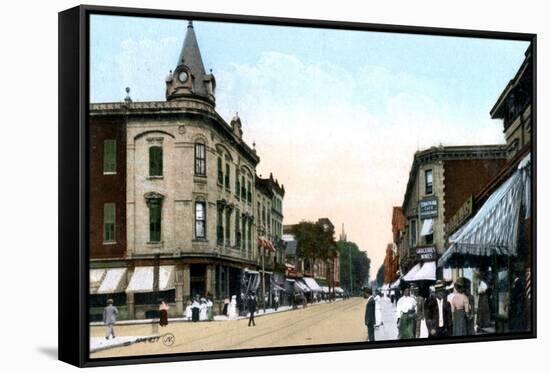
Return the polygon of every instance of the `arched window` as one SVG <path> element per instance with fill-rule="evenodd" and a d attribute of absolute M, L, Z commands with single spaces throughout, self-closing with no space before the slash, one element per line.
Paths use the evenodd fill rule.
<path fill-rule="evenodd" d="M 163 176 L 163 150 L 161 146 L 151 146 L 149 149 L 149 176 Z"/>
<path fill-rule="evenodd" d="M 196 143 L 195 146 L 195 175 L 200 176 L 206 176 L 206 149 L 205 144 L 201 143 Z"/>
<path fill-rule="evenodd" d="M 223 185 L 224 180 L 223 177 L 222 161 L 221 157 L 218 157 L 217 162 L 217 174 L 218 172 L 217 180 L 219 184 Z"/>

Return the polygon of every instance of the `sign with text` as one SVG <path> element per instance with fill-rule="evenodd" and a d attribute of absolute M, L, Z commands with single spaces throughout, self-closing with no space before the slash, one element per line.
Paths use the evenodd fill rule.
<path fill-rule="evenodd" d="M 420 219 L 423 219 L 437 217 L 438 213 L 438 202 L 436 197 L 433 198 L 425 199 L 424 199 L 419 202 L 419 205 Z"/>
<path fill-rule="evenodd" d="M 473 198 L 471 194 L 468 198 L 452 217 L 446 227 L 446 233 L 449 234 L 453 233 L 462 223 L 472 215 L 473 207 Z"/>
<path fill-rule="evenodd" d="M 415 251 L 419 259 L 426 261 L 436 260 L 437 258 L 437 252 L 435 247 L 433 246 L 430 246 L 426 247 L 417 247 Z"/>

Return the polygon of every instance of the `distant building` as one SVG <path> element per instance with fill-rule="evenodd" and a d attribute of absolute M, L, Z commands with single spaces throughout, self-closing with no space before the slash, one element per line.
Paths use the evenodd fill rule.
<path fill-rule="evenodd" d="M 451 219 L 462 205 L 465 200 L 480 191 L 487 182 L 497 174 L 506 162 L 506 145 L 484 145 L 482 146 L 442 146 L 429 148 L 415 153 L 404 198 L 402 209 L 404 217 L 404 232 L 400 241 L 399 251 L 402 274 L 406 273 L 416 262 L 430 260 L 434 261 L 443 253 Z"/>

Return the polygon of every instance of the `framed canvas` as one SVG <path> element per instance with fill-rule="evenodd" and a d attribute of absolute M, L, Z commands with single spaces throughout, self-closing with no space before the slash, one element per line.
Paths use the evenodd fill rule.
<path fill-rule="evenodd" d="M 81 367 L 484 341 L 536 338 L 536 38 L 535 34 L 451 29 L 80 5 L 59 14 L 59 359 Z"/>

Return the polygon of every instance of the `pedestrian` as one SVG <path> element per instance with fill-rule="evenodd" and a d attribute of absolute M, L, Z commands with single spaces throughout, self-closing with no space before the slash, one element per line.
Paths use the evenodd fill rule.
<path fill-rule="evenodd" d="M 192 316 L 192 321 L 194 322 L 198 322 L 200 318 L 200 309 L 199 296 L 197 295 L 193 301 L 191 306 Z"/>
<path fill-rule="evenodd" d="M 277 293 L 276 292 L 274 299 L 274 310 L 276 311 L 278 310 L 279 302 L 279 297 Z"/>
<path fill-rule="evenodd" d="M 527 320 L 525 310 L 525 297 L 525 286 L 521 275 L 516 271 L 513 276 L 512 285 L 510 293 L 509 312 L 509 331 L 525 331 L 527 328 Z"/>
<path fill-rule="evenodd" d="M 199 319 L 200 321 L 204 321 L 208 320 L 208 311 L 207 302 L 205 298 L 201 298 L 199 308 Z"/>
<path fill-rule="evenodd" d="M 474 299 L 470 289 L 471 288 L 471 284 L 469 280 L 465 278 L 464 293 L 468 299 L 469 305 L 469 312 L 466 313 L 467 329 L 467 335 L 475 335 L 475 320 Z"/>
<path fill-rule="evenodd" d="M 228 298 L 225 298 L 223 304 L 222 314 L 226 316 L 228 316 L 229 300 Z"/>
<path fill-rule="evenodd" d="M 415 337 L 416 304 L 415 300 L 410 294 L 410 290 L 408 287 L 404 289 L 403 294 L 398 300 L 396 309 L 397 315 L 397 322 L 399 333 L 399 339 L 411 339 Z"/>
<path fill-rule="evenodd" d="M 209 321 L 213 321 L 213 303 L 211 299 L 211 294 L 209 294 L 208 293 L 206 302 L 207 310 L 207 320 Z"/>
<path fill-rule="evenodd" d="M 188 299 L 186 306 L 185 313 L 185 317 L 187 321 L 191 321 L 192 319 L 192 302 L 189 300 Z"/>
<path fill-rule="evenodd" d="M 416 302 L 416 308 L 415 331 L 415 338 L 420 338 L 422 327 L 422 322 L 424 318 L 424 297 L 421 296 L 419 287 L 414 284 L 411 287 L 411 294 L 414 298 Z"/>
<path fill-rule="evenodd" d="M 464 285 L 465 283 L 463 278 L 458 278 L 455 282 L 454 288 L 455 292 L 450 302 L 451 306 L 453 325 L 452 332 L 453 330 L 453 336 L 464 336 L 468 334 L 467 321 L 467 315 L 470 310 L 470 306 L 468 297 L 464 293 Z"/>
<path fill-rule="evenodd" d="M 368 297 L 367 300 L 365 312 L 365 324 L 367 328 L 367 335 L 368 341 L 375 341 L 375 336 L 376 314 L 376 307 L 374 298 L 372 295 L 372 290 L 369 288 L 365 288 L 365 295 Z"/>
<path fill-rule="evenodd" d="M 109 339 L 112 335 L 113 340 L 115 338 L 114 327 L 117 320 L 118 313 L 118 309 L 114 305 L 113 299 L 107 299 L 107 305 L 103 311 L 103 321 L 107 328 L 107 333 L 105 339 Z"/>
<path fill-rule="evenodd" d="M 482 276 L 480 274 L 480 279 L 478 287 L 478 306 L 477 323 L 479 328 L 485 328 L 489 326 L 490 322 L 490 314 L 489 297 L 488 293 L 489 289 L 487 283 L 481 278 Z"/>
<path fill-rule="evenodd" d="M 231 301 L 228 308 L 228 315 L 229 319 L 234 320 L 232 319 L 237 319 L 239 315 L 239 312 L 237 308 L 237 297 L 238 296 L 234 295 L 231 297 Z"/>
<path fill-rule="evenodd" d="M 168 323 L 168 313 L 169 307 L 165 302 L 164 300 L 161 300 L 159 307 L 159 324 L 162 328 L 169 324 Z"/>
<path fill-rule="evenodd" d="M 376 291 L 376 295 L 374 296 L 375 304 L 375 326 L 378 327 L 382 325 L 383 325 L 382 315 L 381 310 L 381 303 L 380 305 L 381 299 L 381 295 L 380 291 Z"/>
<path fill-rule="evenodd" d="M 257 303 L 256 298 L 253 292 L 251 291 L 250 290 L 247 301 L 247 305 L 249 313 L 249 319 L 248 326 L 250 327 L 251 325 L 256 326 L 254 318 L 254 314 L 256 310 Z"/>
<path fill-rule="evenodd" d="M 451 307 L 445 298 L 446 293 L 445 290 L 445 284 L 440 280 L 438 280 L 434 287 L 435 294 L 431 294 L 424 304 L 424 314 L 429 338 L 440 338 L 452 335 L 452 320 Z"/>

